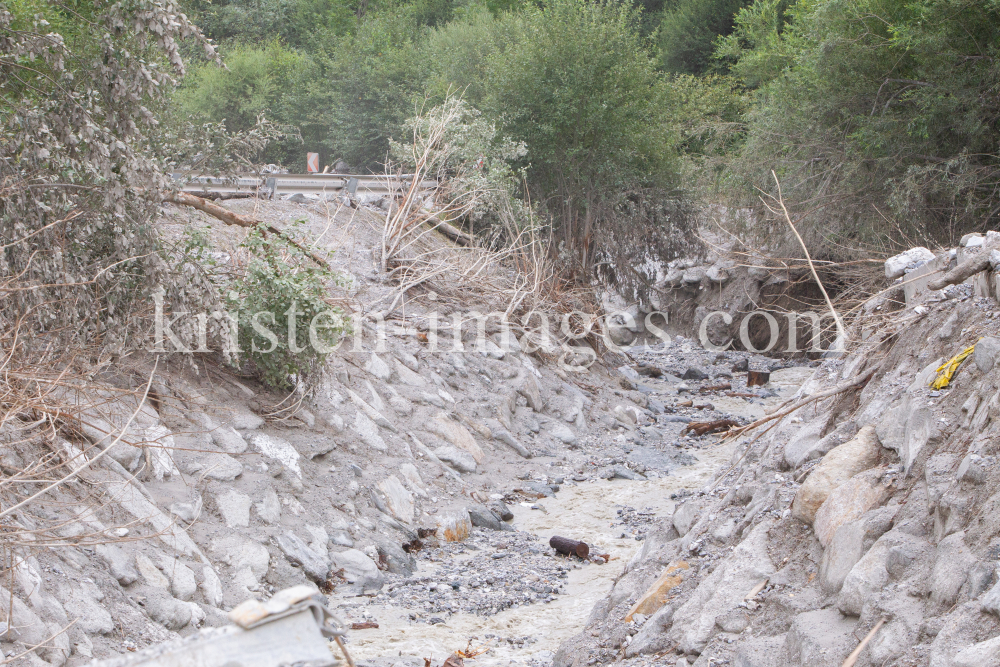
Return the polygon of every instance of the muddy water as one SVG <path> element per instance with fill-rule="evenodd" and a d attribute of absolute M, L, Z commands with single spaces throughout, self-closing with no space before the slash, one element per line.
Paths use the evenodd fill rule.
<path fill-rule="evenodd" d="M 621 539 L 622 527 L 616 524 L 616 510 L 623 506 L 652 510 L 658 516 L 671 516 L 674 503 L 668 496 L 681 489 L 701 489 L 721 465 L 731 459 L 733 444 L 721 444 L 696 451 L 697 463 L 677 470 L 671 476 L 645 481 L 599 480 L 564 486 L 557 496 L 534 503 L 543 509 L 531 509 L 531 502 L 512 507 L 515 527 L 547 539 L 554 534 L 586 538 L 592 553 L 611 553 L 612 559 L 607 565 L 583 564 L 570 572 L 564 593 L 549 603 L 515 607 L 487 618 L 458 612 L 439 625 L 415 624 L 408 619 L 409 610 L 373 605 L 365 608 L 379 621 L 379 629 L 351 632 L 351 651 L 356 660 L 402 656 L 428 657 L 437 666 L 455 650 L 464 648 L 473 636 L 473 648 L 488 643 L 485 634 L 507 637 L 536 637 L 538 642 L 521 646 L 493 642 L 491 650 L 466 663 L 475 667 L 506 665 L 547 665 L 561 642 L 582 630 L 594 604 L 608 593 L 615 579 L 642 544 L 633 538 Z M 771 388 L 779 394 L 760 405 L 737 399 L 714 400 L 718 409 L 753 418 L 762 416 L 765 409 L 786 400 L 811 373 L 810 369 L 792 368 L 773 373 Z M 421 575 L 433 575 L 432 564 L 421 561 Z"/>

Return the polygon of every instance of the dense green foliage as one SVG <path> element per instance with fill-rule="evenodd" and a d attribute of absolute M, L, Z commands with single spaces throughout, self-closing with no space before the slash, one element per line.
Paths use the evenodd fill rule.
<path fill-rule="evenodd" d="M 356 171 L 382 170 L 391 140 L 405 137 L 404 123 L 422 108 L 458 92 L 505 136 L 524 144 L 528 152 L 508 165 L 525 173 L 521 197 L 531 198 L 550 225 L 564 255 L 587 267 L 600 254 L 598 238 L 616 220 L 629 191 L 656 189 L 660 197 L 695 197 L 759 209 L 759 191 L 775 192 L 774 169 L 811 239 L 830 254 L 875 243 L 890 246 L 921 235 L 943 242 L 970 230 L 996 226 L 1000 172 L 998 165 L 1000 2 L 993 0 L 653 0 L 634 4 L 621 0 L 253 0 L 199 0 L 191 6 L 198 21 L 227 48 L 229 72 L 206 65 L 191 78 L 182 100 L 197 118 L 225 122 L 230 129 L 244 129 L 262 113 L 278 124 L 298 127 L 304 143 L 274 146 L 267 157 L 301 169 L 305 150 L 319 150 L 325 164 L 344 158 Z M 766 241 L 775 237 L 764 216 L 753 216 L 750 229 Z"/>

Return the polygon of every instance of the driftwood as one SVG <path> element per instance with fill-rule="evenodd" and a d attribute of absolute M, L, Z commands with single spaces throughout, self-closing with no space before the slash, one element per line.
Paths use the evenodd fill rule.
<path fill-rule="evenodd" d="M 939 290 L 949 285 L 956 284 L 963 282 L 968 278 L 975 274 L 990 268 L 989 253 L 988 249 L 985 249 L 976 256 L 960 264 L 943 275 L 929 282 L 927 286 L 929 290 Z"/>
<path fill-rule="evenodd" d="M 687 424 L 681 432 L 691 431 L 698 436 L 727 430 L 733 427 L 739 426 L 739 422 L 729 419 L 720 419 L 707 422 L 691 422 Z"/>
<path fill-rule="evenodd" d="M 260 225 L 261 221 L 246 217 L 200 197 L 184 192 L 165 193 L 162 199 L 166 202 L 193 207 L 229 225 L 247 228 L 254 228 Z M 269 233 L 281 236 L 289 243 L 308 256 L 317 264 L 327 269 L 332 269 L 327 261 L 308 249 L 291 239 L 280 230 L 272 225 L 268 225 L 265 229 Z"/>
<path fill-rule="evenodd" d="M 450 224 L 442 220 L 432 219 L 431 223 L 434 228 L 456 243 L 462 246 L 472 246 L 472 238 L 470 234 L 462 231 Z"/>
<path fill-rule="evenodd" d="M 581 558 L 587 558 L 589 554 L 589 547 L 586 543 L 558 536 L 552 536 L 549 542 L 550 546 L 560 553 L 566 555 L 575 555 Z"/>

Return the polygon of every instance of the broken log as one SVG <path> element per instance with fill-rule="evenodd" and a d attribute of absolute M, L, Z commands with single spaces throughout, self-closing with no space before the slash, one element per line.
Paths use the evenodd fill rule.
<path fill-rule="evenodd" d="M 550 538 L 549 545 L 559 553 L 566 555 L 574 555 L 586 559 L 589 554 L 589 547 L 586 543 L 558 536 L 554 536 Z"/>
<path fill-rule="evenodd" d="M 749 370 L 747 378 L 747 386 L 763 386 L 769 382 L 770 372 L 764 371 L 759 371 Z"/>
<path fill-rule="evenodd" d="M 961 283 L 973 275 L 990 268 L 989 251 L 985 249 L 982 252 L 952 269 L 942 276 L 928 282 L 927 286 L 929 290 L 939 290 L 949 285 Z"/>
<path fill-rule="evenodd" d="M 691 400 L 686 400 L 688 401 L 683 401 L 676 403 L 677 408 L 678 407 L 692 407 L 693 405 L 693 401 Z"/>
<path fill-rule="evenodd" d="M 374 621 L 365 621 L 363 622 L 355 622 L 351 624 L 351 629 L 354 630 L 375 629 L 379 629 L 379 624 Z"/>
<path fill-rule="evenodd" d="M 720 391 L 731 390 L 731 383 L 723 383 L 721 384 L 701 387 L 700 390 L 701 392 Z"/>
<path fill-rule="evenodd" d="M 698 436 L 727 430 L 733 427 L 739 426 L 739 422 L 729 419 L 720 419 L 707 422 L 691 422 L 687 424 L 681 432 L 691 431 Z"/>
<path fill-rule="evenodd" d="M 255 228 L 262 224 L 261 221 L 241 215 L 200 197 L 184 192 L 172 192 L 163 194 L 163 201 L 195 208 L 218 219 L 228 225 L 250 228 Z M 280 236 L 293 246 L 308 256 L 319 265 L 327 269 L 332 268 L 327 261 L 295 241 L 273 225 L 267 225 L 265 229 L 269 233 Z"/>

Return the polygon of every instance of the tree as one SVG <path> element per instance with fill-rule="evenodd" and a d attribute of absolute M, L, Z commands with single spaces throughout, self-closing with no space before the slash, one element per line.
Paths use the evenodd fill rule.
<path fill-rule="evenodd" d="M 717 63 L 712 58 L 717 37 L 728 35 L 733 29 L 735 13 L 749 4 L 751 0 L 676 0 L 664 9 L 659 28 L 658 38 L 661 66 L 667 71 L 686 74 L 702 74 L 714 69 Z"/>

